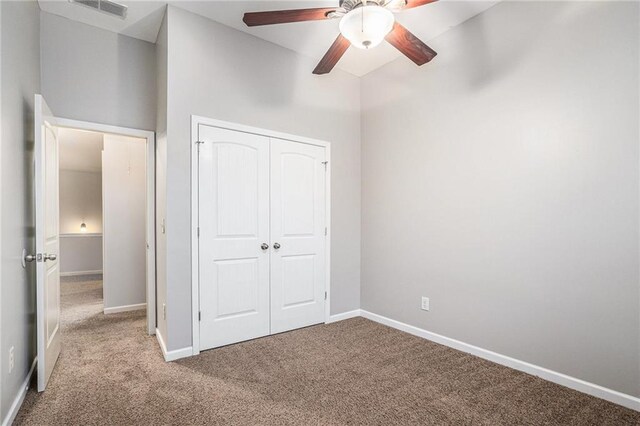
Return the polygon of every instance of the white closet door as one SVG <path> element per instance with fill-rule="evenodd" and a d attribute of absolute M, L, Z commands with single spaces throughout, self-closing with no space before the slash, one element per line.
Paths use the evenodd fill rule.
<path fill-rule="evenodd" d="M 266 137 L 201 125 L 199 129 L 199 158 L 199 217 L 200 235 L 199 239 L 200 291 L 200 349 L 206 349 L 268 335 L 270 331 L 269 312 L 269 248 L 262 248 L 264 244 L 269 246 L 269 141 Z"/>
<path fill-rule="evenodd" d="M 325 148 L 316 146 L 277 139 L 271 139 L 271 240 L 273 249 L 271 255 L 271 334 L 324 322 L 325 284 L 325 165 Z"/>

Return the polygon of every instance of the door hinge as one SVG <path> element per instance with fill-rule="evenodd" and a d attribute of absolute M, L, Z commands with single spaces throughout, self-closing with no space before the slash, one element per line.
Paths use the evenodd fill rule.
<path fill-rule="evenodd" d="M 199 311 L 198 314 L 198 321 L 201 321 L 201 311 Z"/>
<path fill-rule="evenodd" d="M 325 168 L 325 172 L 327 169 L 328 161 L 323 161 L 322 164 L 323 164 Z"/>
<path fill-rule="evenodd" d="M 324 299 L 327 300 L 327 292 L 325 291 L 324 295 Z"/>
<path fill-rule="evenodd" d="M 324 230 L 324 235 L 327 236 L 328 234 L 328 230 L 326 226 Z"/>
<path fill-rule="evenodd" d="M 200 235 L 200 229 L 201 228 L 197 227 L 197 235 L 198 239 Z"/>

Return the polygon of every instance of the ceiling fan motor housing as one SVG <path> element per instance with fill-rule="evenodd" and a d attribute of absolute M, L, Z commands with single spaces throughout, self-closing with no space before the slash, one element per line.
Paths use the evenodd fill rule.
<path fill-rule="evenodd" d="M 340 0 L 338 9 L 326 13 L 327 18 L 341 18 L 349 12 L 360 7 L 367 6 L 374 6 L 387 7 L 389 4 L 394 3 L 401 2 L 402 4 L 406 4 L 406 0 Z"/>
<path fill-rule="evenodd" d="M 364 0 L 366 1 L 360 0 L 340 0 L 339 4 L 341 8 L 345 9 L 347 12 L 354 9 L 365 5 L 370 6 L 374 5 L 383 6 L 390 1 L 386 0 Z"/>

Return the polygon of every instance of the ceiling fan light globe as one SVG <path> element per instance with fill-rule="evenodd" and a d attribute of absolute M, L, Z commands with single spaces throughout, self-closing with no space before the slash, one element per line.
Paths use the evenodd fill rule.
<path fill-rule="evenodd" d="M 359 7 L 348 12 L 341 20 L 339 26 L 341 34 L 355 47 L 363 49 L 368 49 L 376 46 L 380 44 L 388 33 L 392 30 L 395 20 L 393 14 L 388 10 L 380 6 L 374 5 Z"/>

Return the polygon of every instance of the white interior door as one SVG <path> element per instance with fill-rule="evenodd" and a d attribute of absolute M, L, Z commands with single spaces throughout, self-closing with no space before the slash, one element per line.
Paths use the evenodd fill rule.
<path fill-rule="evenodd" d="M 326 242 L 325 229 L 325 148 L 317 146 L 277 139 L 271 139 L 271 239 L 273 249 L 271 255 L 271 333 L 277 333 L 324 322 L 325 298 L 325 246 Z"/>
<path fill-rule="evenodd" d="M 53 370 L 61 349 L 60 314 L 60 274 L 58 256 L 59 251 L 58 156 L 59 149 L 56 131 L 54 127 L 55 119 L 41 95 L 35 95 L 35 170 L 36 244 L 37 292 L 37 347 L 38 391 L 43 391 Z"/>
<path fill-rule="evenodd" d="M 198 131 L 199 143 L 199 217 L 200 347 L 206 349 L 267 335 L 270 331 L 269 312 L 269 141 L 266 137 L 201 125 Z"/>

